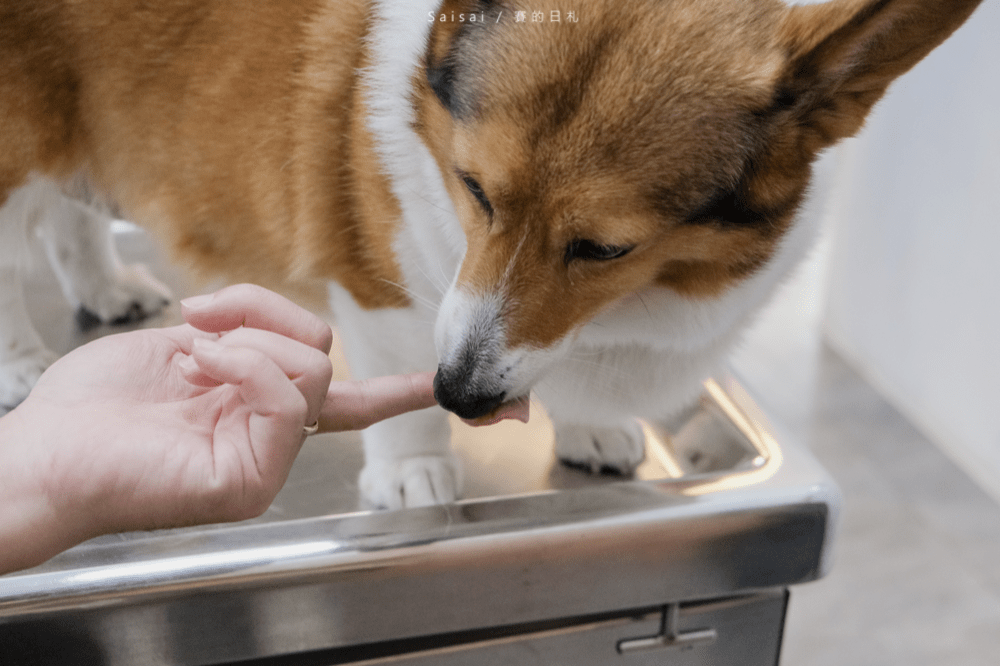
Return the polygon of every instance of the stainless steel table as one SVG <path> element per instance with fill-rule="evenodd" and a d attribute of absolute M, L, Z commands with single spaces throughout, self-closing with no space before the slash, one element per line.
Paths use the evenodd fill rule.
<path fill-rule="evenodd" d="M 509 422 L 477 431 L 455 422 L 453 441 L 465 463 L 468 499 L 446 506 L 377 513 L 358 509 L 356 475 L 362 463 L 360 439 L 354 434 L 314 436 L 304 448 L 284 489 L 263 517 L 242 523 L 103 537 L 81 545 L 37 568 L 0 578 L 0 664 L 127 666 L 226 664 L 558 665 L 563 664 L 772 665 L 777 663 L 789 587 L 819 578 L 826 571 L 839 497 L 836 486 L 807 451 L 779 438 L 737 382 L 722 376 L 706 383 L 702 401 L 663 432 L 647 428 L 647 459 L 633 478 L 591 477 L 562 467 L 553 459 L 551 426 L 536 404 L 530 425 Z M 42 276 L 33 282 L 33 306 L 57 348 L 68 348 L 103 331 L 78 332 L 70 312 L 52 297 L 54 283 Z M 141 238 L 124 234 L 120 242 L 138 256 L 154 256 Z M 146 325 L 164 325 L 179 316 L 174 308 Z M 181 277 L 170 279 L 183 292 Z"/>

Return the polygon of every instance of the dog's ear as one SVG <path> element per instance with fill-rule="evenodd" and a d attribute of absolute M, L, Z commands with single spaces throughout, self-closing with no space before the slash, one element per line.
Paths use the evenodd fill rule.
<path fill-rule="evenodd" d="M 484 18 L 492 23 L 499 20 L 503 10 L 494 0 L 444 0 L 436 14 L 429 38 L 424 64 L 427 81 L 436 96 L 453 117 L 460 118 L 471 112 L 471 101 L 468 94 L 456 89 L 459 84 L 461 58 L 458 53 L 463 39 L 476 27 L 482 27 L 483 22 L 474 20 L 474 16 Z"/>
<path fill-rule="evenodd" d="M 454 54 L 454 42 L 460 23 L 448 20 L 440 20 L 436 18 L 432 28 L 425 57 L 425 73 L 432 90 L 441 102 L 450 112 L 455 113 L 453 94 L 456 66 Z M 462 9 L 460 3 L 453 0 L 446 0 L 435 15 L 446 19 L 455 12 L 457 6 L 460 13 Z"/>
<path fill-rule="evenodd" d="M 788 64 L 778 87 L 776 104 L 794 109 L 803 128 L 811 132 L 812 148 L 819 149 L 858 132 L 871 108 L 883 95 L 891 81 L 911 68 L 959 27 L 982 0 L 833 0 L 825 3 L 790 7 L 779 30 L 778 41 L 789 56 Z"/>

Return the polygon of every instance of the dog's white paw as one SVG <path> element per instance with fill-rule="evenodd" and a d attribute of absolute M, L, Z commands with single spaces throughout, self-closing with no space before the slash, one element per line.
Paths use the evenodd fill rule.
<path fill-rule="evenodd" d="M 120 324 L 138 321 L 158 313 L 170 303 L 172 296 L 170 289 L 152 275 L 144 264 L 132 264 L 121 267 L 115 274 L 104 279 L 95 279 L 88 284 L 78 284 L 74 285 L 82 310 L 103 323 Z"/>
<path fill-rule="evenodd" d="M 578 425 L 558 424 L 555 430 L 555 450 L 558 459 L 565 465 L 586 470 L 592 473 L 623 475 L 630 475 L 645 457 L 645 437 L 638 422 L 633 421 L 620 427 L 599 427 Z"/>
<path fill-rule="evenodd" d="M 25 399 L 44 371 L 57 360 L 59 356 L 47 349 L 40 349 L 32 353 L 12 359 L 0 362 L 0 409 L 11 409 Z"/>
<path fill-rule="evenodd" d="M 363 501 L 371 507 L 390 509 L 435 505 L 453 502 L 461 491 L 461 468 L 458 459 L 452 454 L 439 456 L 434 455 L 385 460 L 369 460 L 361 472 L 359 484 Z"/>

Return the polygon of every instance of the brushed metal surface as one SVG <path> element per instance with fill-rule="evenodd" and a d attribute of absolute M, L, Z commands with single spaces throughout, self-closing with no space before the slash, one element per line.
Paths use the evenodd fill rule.
<path fill-rule="evenodd" d="M 535 404 L 531 424 L 507 423 L 475 431 L 456 422 L 453 440 L 467 471 L 466 499 L 451 505 L 386 512 L 365 511 L 358 506 L 356 475 L 363 461 L 357 434 L 313 436 L 304 448 L 282 492 L 263 516 L 243 523 L 106 536 L 81 545 L 34 569 L 0 577 L 0 659 L 44 655 L 38 662 L 148 665 L 219 663 L 618 612 L 783 587 L 815 579 L 825 572 L 839 496 L 835 485 L 807 451 L 775 439 L 772 428 L 734 378 L 707 381 L 701 402 L 664 430 L 647 429 L 647 459 L 632 478 L 593 477 L 561 467 L 553 456 L 551 426 Z M 39 276 L 31 305 L 66 349 L 103 331 L 77 332 L 70 311 L 59 306 L 54 284 Z M 140 236 L 120 239 L 136 255 L 159 262 Z M 92 654 L 92 661 L 58 661 L 57 647 Z M 175 308 L 145 325 L 168 325 L 179 317 Z"/>

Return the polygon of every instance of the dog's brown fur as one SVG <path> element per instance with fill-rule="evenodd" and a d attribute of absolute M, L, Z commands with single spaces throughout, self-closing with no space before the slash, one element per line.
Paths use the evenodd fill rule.
<path fill-rule="evenodd" d="M 327 278 L 341 282 L 368 308 L 405 305 L 389 243 L 398 214 L 373 154 L 364 122 L 364 102 L 357 94 L 357 68 L 364 64 L 365 5 L 361 2 L 325 3 L 307 0 L 256 3 L 171 0 L 150 4 L 120 1 L 69 3 L 58 0 L 0 1 L 0 194 L 0 201 L 34 171 L 64 180 L 81 171 L 130 216 L 163 236 L 180 257 L 205 274 L 286 287 L 291 279 L 303 287 Z"/>
<path fill-rule="evenodd" d="M 448 182 L 470 245 L 458 281 L 483 294 L 504 280 L 518 313 L 506 320 L 509 346 L 547 347 L 614 300 L 655 283 L 694 298 L 712 298 L 764 265 L 775 251 L 806 192 L 812 162 L 820 150 L 857 131 L 892 79 L 911 67 L 960 25 L 979 2 L 851 1 L 790 8 L 777 1 L 684 0 L 624 3 L 605 0 L 587 3 L 579 24 L 481 25 L 440 22 L 428 47 L 428 64 L 454 79 L 448 115 L 425 78 L 419 78 L 421 131 Z M 565 262 L 564 247 L 581 237 L 612 246 L 635 246 L 631 254 L 613 262 Z M 488 216 L 466 190 L 456 171 L 472 176 L 489 196 L 493 210 Z M 442 14 L 473 11 L 478 3 L 457 0 L 446 2 Z"/>
<path fill-rule="evenodd" d="M 979 0 L 848 0 L 789 9 L 776 0 L 650 0 L 578 2 L 579 24 L 434 25 L 425 65 L 430 72 L 458 61 L 450 109 L 419 67 L 413 80 L 418 129 L 438 163 L 469 239 L 459 282 L 486 290 L 506 275 L 517 311 L 507 320 L 509 344 L 549 345 L 616 299 L 655 283 L 694 298 L 711 298 L 766 264 L 795 215 L 817 151 L 854 132 L 892 79 L 912 66 L 964 21 Z M 401 213 L 373 148 L 357 71 L 366 64 L 367 7 L 364 1 L 285 0 L 266 2 L 167 0 L 149 4 L 123 0 L 0 0 L 0 201 L 34 172 L 65 180 L 81 172 L 134 219 L 160 233 L 182 257 L 204 271 L 275 286 L 337 280 L 367 309 L 406 305 L 392 243 Z M 578 239 L 635 248 L 614 262 L 568 261 L 565 248 Z M 456 168 L 480 181 L 495 210 L 489 217 L 471 196 Z M 444 12 L 498 11 L 507 5 L 466 0 L 445 0 Z"/>

